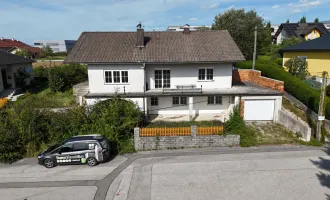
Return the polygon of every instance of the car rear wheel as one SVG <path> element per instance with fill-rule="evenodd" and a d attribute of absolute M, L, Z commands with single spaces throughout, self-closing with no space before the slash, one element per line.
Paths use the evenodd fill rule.
<path fill-rule="evenodd" d="M 90 158 L 87 158 L 87 164 L 90 166 L 96 166 L 98 164 L 98 160 L 97 162 L 96 158 L 92 157 L 88 157 Z"/>
<path fill-rule="evenodd" d="M 54 161 L 50 159 L 46 159 L 43 163 L 46 168 L 51 168 L 55 166 L 55 165 Z"/>

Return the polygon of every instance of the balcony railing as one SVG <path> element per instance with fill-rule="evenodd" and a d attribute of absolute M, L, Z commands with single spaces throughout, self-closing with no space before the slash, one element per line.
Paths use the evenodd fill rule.
<path fill-rule="evenodd" d="M 202 84 L 200 88 L 197 88 L 196 85 L 176 85 L 176 89 L 172 88 L 163 88 L 163 94 L 168 93 L 182 93 L 180 94 L 187 93 L 203 93 L 202 86 Z"/>

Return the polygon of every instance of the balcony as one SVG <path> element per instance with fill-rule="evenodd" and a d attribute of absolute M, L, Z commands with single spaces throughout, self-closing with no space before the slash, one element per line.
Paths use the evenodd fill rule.
<path fill-rule="evenodd" d="M 175 87 L 177 88 L 163 88 L 162 90 L 163 94 L 183 94 L 190 93 L 188 94 L 195 93 L 203 93 L 202 86 L 199 88 L 196 87 L 196 85 L 176 85 Z"/>

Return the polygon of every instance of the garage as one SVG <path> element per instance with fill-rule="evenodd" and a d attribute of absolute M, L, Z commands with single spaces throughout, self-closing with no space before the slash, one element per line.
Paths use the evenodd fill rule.
<path fill-rule="evenodd" d="M 247 100 L 247 98 L 244 102 L 244 120 L 251 121 L 273 121 L 274 119 L 274 115 L 275 101 L 274 99 L 270 100 L 265 100 L 251 99 Z"/>

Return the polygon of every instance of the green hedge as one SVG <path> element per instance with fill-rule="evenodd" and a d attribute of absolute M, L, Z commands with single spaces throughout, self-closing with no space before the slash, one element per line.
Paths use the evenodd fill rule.
<path fill-rule="evenodd" d="M 255 69 L 261 71 L 263 76 L 264 76 L 278 80 L 284 81 L 285 89 L 286 91 L 303 103 L 311 109 L 317 113 L 318 111 L 319 101 L 320 95 L 320 91 L 316 90 L 312 88 L 305 82 L 292 75 L 287 72 L 282 68 L 275 65 L 268 64 L 264 62 L 261 63 L 257 61 Z M 248 61 L 244 62 L 236 63 L 236 67 L 246 69 L 251 69 L 252 61 Z M 327 119 L 330 119 L 330 103 L 329 98 L 326 98 L 327 103 L 326 106 L 325 115 Z"/>

